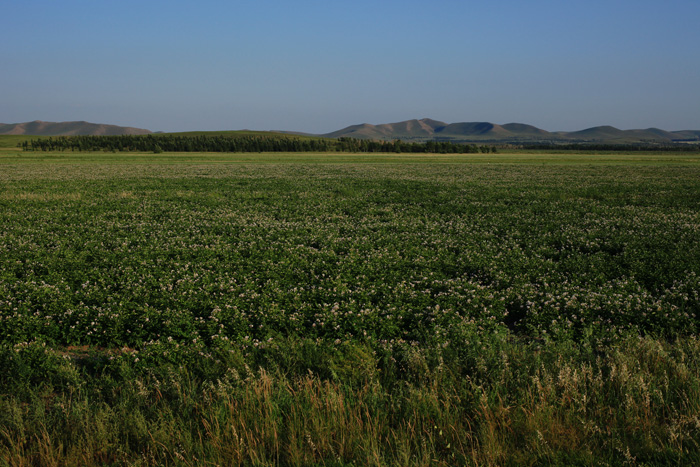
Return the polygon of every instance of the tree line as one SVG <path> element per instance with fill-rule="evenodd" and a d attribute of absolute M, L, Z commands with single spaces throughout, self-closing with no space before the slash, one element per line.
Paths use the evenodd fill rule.
<path fill-rule="evenodd" d="M 234 136 L 209 135 L 122 135 L 120 136 L 64 136 L 34 139 L 20 143 L 19 147 L 26 151 L 99 151 L 128 152 L 311 152 L 412 153 L 486 153 L 497 152 L 494 147 L 485 145 L 461 144 L 439 141 L 430 141 L 422 143 L 400 141 L 376 141 L 342 137 L 338 139 L 289 137 L 280 135 L 256 135 Z"/>
<path fill-rule="evenodd" d="M 575 142 L 573 143 L 533 143 L 514 145 L 515 148 L 530 150 L 553 150 L 576 151 L 593 151 L 616 152 L 664 151 L 673 152 L 696 152 L 700 151 L 700 144 L 678 143 L 648 143 L 644 142 L 638 143 L 597 143 Z"/>

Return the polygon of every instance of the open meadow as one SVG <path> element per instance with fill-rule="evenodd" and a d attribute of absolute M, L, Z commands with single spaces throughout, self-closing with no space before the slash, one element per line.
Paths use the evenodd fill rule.
<path fill-rule="evenodd" d="M 700 464 L 700 154 L 683 154 L 467 154 L 463 155 L 315 153 L 23 153 L 9 146 L 0 150 L 0 465 L 689 465 Z"/>

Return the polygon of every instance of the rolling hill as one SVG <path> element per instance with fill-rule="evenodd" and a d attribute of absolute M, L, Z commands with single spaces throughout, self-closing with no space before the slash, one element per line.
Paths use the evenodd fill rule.
<path fill-rule="evenodd" d="M 448 141 L 457 143 L 538 144 L 590 143 L 597 144 L 676 144 L 685 143 L 700 144 L 700 130 L 668 131 L 656 128 L 623 130 L 610 126 L 598 126 L 578 131 L 568 132 L 550 132 L 531 125 L 520 123 L 497 124 L 488 122 L 465 122 L 451 123 L 425 118 L 392 123 L 376 124 L 365 123 L 351 126 L 326 134 L 316 134 L 280 131 L 276 132 L 228 131 L 187 132 L 175 133 L 183 136 L 200 134 L 205 135 L 239 136 L 256 134 L 265 135 L 279 134 L 299 137 L 326 138 L 348 137 L 362 139 L 391 141 L 397 139 L 416 142 L 433 141 Z M 141 135 L 152 134 L 149 130 L 130 127 L 91 123 L 83 121 L 71 122 L 46 122 L 37 120 L 32 122 L 9 124 L 0 124 L 0 135 L 30 136 L 89 135 Z"/>
<path fill-rule="evenodd" d="M 621 130 L 611 126 L 599 126 L 573 132 L 550 132 L 530 125 L 519 123 L 510 123 L 501 125 L 487 122 L 475 122 L 447 123 L 429 119 L 421 119 L 394 123 L 374 125 L 366 123 L 352 126 L 319 136 L 332 137 L 350 137 L 363 139 L 391 140 L 396 139 L 416 141 L 439 140 L 458 142 L 521 143 L 592 143 L 615 144 L 653 143 L 662 144 L 689 142 L 700 143 L 700 131 L 667 131 L 656 128 L 633 130 Z"/>
<path fill-rule="evenodd" d="M 32 122 L 8 124 L 0 124 L 0 135 L 31 135 L 35 136 L 84 135 L 136 135 L 151 134 L 150 130 L 112 125 L 91 123 L 83 121 L 67 122 L 48 122 L 36 120 Z"/>

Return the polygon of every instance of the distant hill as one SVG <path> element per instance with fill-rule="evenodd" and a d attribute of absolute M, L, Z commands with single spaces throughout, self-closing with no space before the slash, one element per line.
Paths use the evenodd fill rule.
<path fill-rule="evenodd" d="M 98 136 L 105 135 L 136 135 L 151 134 L 150 130 L 112 125 L 91 123 L 83 121 L 71 122 L 46 122 L 37 120 L 32 122 L 9 124 L 0 124 L 0 135 L 32 135 L 36 136 L 83 135 L 94 135 Z"/>
<path fill-rule="evenodd" d="M 284 135 L 302 138 L 333 138 L 348 137 L 361 139 L 391 141 L 397 139 L 413 142 L 436 141 L 448 141 L 456 143 L 541 144 L 589 143 L 598 144 L 672 144 L 685 143 L 700 144 L 700 130 L 669 131 L 656 128 L 625 130 L 621 130 L 611 126 L 598 126 L 578 131 L 568 132 L 550 132 L 531 125 L 520 123 L 497 124 L 488 122 L 465 122 L 451 123 L 425 118 L 392 123 L 376 124 L 365 123 L 351 126 L 327 134 L 314 134 L 293 132 L 221 131 L 191 132 L 175 133 L 183 136 L 200 134 L 213 136 L 276 135 Z M 153 133 L 146 129 L 85 122 L 46 122 L 38 121 L 10 124 L 0 124 L 0 135 L 30 136 L 111 135 L 145 135 Z"/>
<path fill-rule="evenodd" d="M 351 137 L 361 139 L 376 139 L 381 140 L 404 139 L 432 139 L 433 135 L 445 128 L 449 124 L 429 119 L 415 120 L 416 119 L 402 122 L 376 125 L 366 124 L 355 125 L 330 133 L 321 136 L 334 138 L 341 137 Z"/>
<path fill-rule="evenodd" d="M 415 141 L 440 140 L 458 142 L 525 143 L 592 143 L 615 144 L 653 143 L 664 144 L 686 142 L 700 142 L 700 131 L 689 130 L 685 131 L 667 131 L 654 128 L 639 130 L 622 130 L 609 126 L 600 126 L 573 132 L 550 132 L 530 125 L 519 123 L 510 123 L 501 125 L 487 122 L 475 122 L 447 123 L 429 119 L 414 120 L 401 122 L 375 125 L 366 123 L 352 126 L 319 136 L 338 138 L 343 137 L 351 137 L 361 139 L 392 140 L 397 139 Z"/>

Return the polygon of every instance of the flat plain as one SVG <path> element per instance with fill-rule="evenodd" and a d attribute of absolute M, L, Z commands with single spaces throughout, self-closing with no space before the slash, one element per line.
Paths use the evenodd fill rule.
<path fill-rule="evenodd" d="M 700 307 L 700 154 L 532 153 L 449 155 L 399 154 L 23 153 L 9 147 L 0 153 L 0 463 L 105 465 L 382 465 L 627 464 L 692 463 L 700 456 L 700 343 L 697 338 Z"/>

